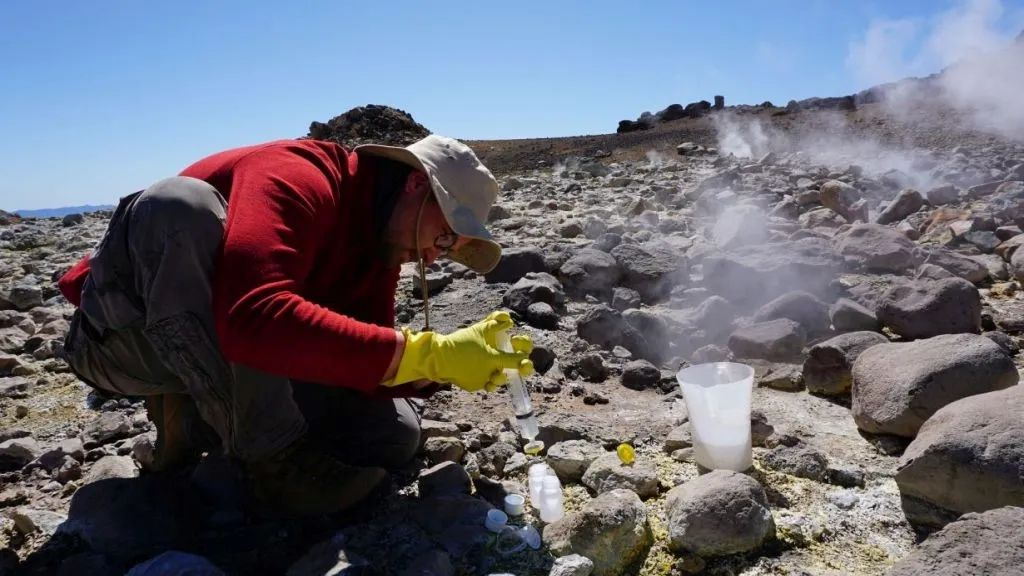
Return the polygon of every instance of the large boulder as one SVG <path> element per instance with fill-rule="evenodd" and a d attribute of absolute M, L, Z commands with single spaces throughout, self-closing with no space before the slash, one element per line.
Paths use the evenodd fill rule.
<path fill-rule="evenodd" d="M 967 575 L 1012 576 L 1019 575 L 1024 567 L 1024 514 L 1024 508 L 1008 506 L 980 513 L 969 513 L 930 536 L 890 569 L 886 576 L 963 576 Z"/>
<path fill-rule="evenodd" d="M 768 239 L 767 220 L 766 214 L 755 206 L 747 205 L 740 205 L 727 208 L 718 216 L 712 231 L 712 236 L 716 245 L 723 249 L 731 249 L 752 244 L 760 244 Z"/>
<path fill-rule="evenodd" d="M 504 249 L 501 258 L 495 268 L 485 275 L 485 281 L 489 283 L 514 283 L 531 272 L 546 272 L 547 270 L 543 253 L 539 248 L 531 246 L 522 246 Z"/>
<path fill-rule="evenodd" d="M 1024 417 L 1024 388 L 1014 386 L 1004 390 L 964 398 L 937 411 L 921 428 L 917 436 L 900 458 L 895 478 L 903 499 L 904 509 L 912 523 L 928 526 L 941 525 L 966 512 L 978 512 L 1009 505 L 1024 506 Z"/>
<path fill-rule="evenodd" d="M 578 554 L 590 559 L 594 564 L 593 576 L 614 576 L 634 573 L 633 569 L 646 555 L 653 543 L 653 536 L 644 504 L 634 492 L 624 489 L 616 489 L 601 495 L 587 503 L 582 510 L 570 514 L 546 526 L 543 531 L 543 540 L 555 556 Z"/>
<path fill-rule="evenodd" d="M 622 270 L 614 257 L 607 253 L 591 248 L 584 248 L 578 251 L 561 266 L 559 273 L 559 277 L 568 291 L 577 294 L 589 294 L 602 295 L 610 292 L 619 282 L 622 276 Z"/>
<path fill-rule="evenodd" d="M 926 420 L 943 407 L 959 399 L 1017 385 L 1018 374 L 1012 360 L 998 344 L 980 335 L 959 334 L 938 336 L 913 342 L 880 344 L 871 347 L 860 354 L 853 366 L 852 415 L 858 427 L 867 432 L 913 438 Z"/>
<path fill-rule="evenodd" d="M 612 249 L 611 253 L 622 272 L 622 284 L 637 291 L 645 302 L 652 303 L 664 299 L 675 284 L 685 277 L 686 269 L 685 261 L 676 255 L 664 250 L 650 252 L 635 244 L 621 244 Z"/>
<path fill-rule="evenodd" d="M 842 334 L 813 346 L 808 350 L 808 356 L 803 365 L 803 380 L 808 392 L 832 396 L 848 393 L 852 385 L 852 370 L 854 363 L 861 353 L 873 346 L 890 342 L 885 336 L 876 332 L 860 331 Z"/>
<path fill-rule="evenodd" d="M 848 263 L 860 268 L 876 271 L 885 271 L 900 274 L 913 270 L 920 261 L 916 245 L 904 235 L 891 228 L 876 224 L 856 224 L 834 238 L 835 250 L 846 259 Z"/>
<path fill-rule="evenodd" d="M 766 304 L 757 311 L 754 316 L 755 321 L 761 322 L 784 318 L 797 322 L 809 334 L 815 334 L 827 331 L 830 325 L 829 306 L 810 293 L 800 290 L 785 294 Z"/>
<path fill-rule="evenodd" d="M 671 489 L 666 500 L 666 510 L 669 526 L 669 548 L 678 553 L 686 552 L 709 557 L 746 552 L 756 549 L 767 539 L 775 535 L 775 526 L 764 489 L 756 480 L 740 473 L 723 470 L 716 470 Z"/>
<path fill-rule="evenodd" d="M 936 280 L 920 280 L 897 284 L 886 291 L 877 305 L 876 314 L 880 322 L 905 339 L 927 338 L 941 334 L 978 333 L 981 327 L 981 297 L 974 285 L 961 278 L 947 278 Z"/>
<path fill-rule="evenodd" d="M 705 258 L 703 264 L 704 283 L 710 292 L 736 304 L 756 304 L 763 303 L 792 290 L 803 290 L 819 296 L 828 296 L 832 291 L 830 284 L 841 269 L 841 262 L 832 250 L 827 240 L 819 238 L 805 238 L 801 240 L 745 246 L 724 254 L 712 254 Z"/>
<path fill-rule="evenodd" d="M 733 332 L 729 339 L 729 348 L 738 358 L 751 359 L 782 360 L 792 358 L 800 354 L 806 342 L 806 333 L 799 323 L 785 318 L 756 323 L 742 327 Z"/>

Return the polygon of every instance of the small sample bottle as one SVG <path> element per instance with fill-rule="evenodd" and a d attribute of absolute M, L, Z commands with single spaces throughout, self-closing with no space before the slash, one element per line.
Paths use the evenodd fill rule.
<path fill-rule="evenodd" d="M 540 497 L 542 486 L 543 478 L 549 474 L 550 468 L 544 463 L 538 463 L 530 466 L 528 472 L 528 489 L 531 505 L 536 509 L 540 510 Z"/>
<path fill-rule="evenodd" d="M 543 478 L 542 488 L 540 496 L 540 517 L 543 522 L 548 523 L 554 522 L 560 519 L 564 516 L 564 507 L 562 489 L 559 479 L 555 475 L 550 475 Z"/>

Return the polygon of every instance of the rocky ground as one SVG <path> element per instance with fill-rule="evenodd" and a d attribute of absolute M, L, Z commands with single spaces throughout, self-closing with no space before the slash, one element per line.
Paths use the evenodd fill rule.
<path fill-rule="evenodd" d="M 58 356 L 71 308 L 56 291 L 54 278 L 101 237 L 108 214 L 6 223 L 0 230 L 0 482 L 0 574 L 146 574 L 256 574 L 853 574 L 1014 574 L 1024 557 L 1024 395 L 1018 386 L 1018 339 L 1024 328 L 1024 251 L 1024 146 L 964 131 L 891 122 L 868 108 L 846 113 L 839 133 L 834 112 L 713 114 L 641 132 L 558 140 L 472 143 L 498 171 L 503 193 L 490 222 L 507 253 L 496 270 L 484 278 L 449 262 L 430 271 L 432 325 L 443 332 L 477 320 L 496 308 L 510 309 L 521 331 L 533 336 L 538 374 L 529 380 L 546 450 L 534 458 L 523 453 L 506 392 L 476 395 L 446 390 L 427 401 L 419 469 L 395 475 L 389 489 L 352 514 L 300 523 L 260 521 L 241 510 L 232 466 L 212 456 L 188 473 L 168 479 L 139 472 L 152 453 L 153 432 L 139 400 L 102 398 L 77 381 Z M 753 467 L 743 474 L 699 469 L 694 459 L 688 412 L 674 376 L 679 367 L 722 359 L 754 366 Z M 512 523 L 533 525 L 543 536 L 540 549 L 503 550 L 514 541 L 484 530 L 484 515 L 509 492 L 525 493 L 528 466 L 538 460 L 553 466 L 565 487 L 565 519 L 543 524 L 532 509 Z M 403 276 L 396 312 L 401 323 L 422 327 L 422 303 L 411 269 Z M 622 442 L 636 447 L 636 462 L 624 465 L 614 450 Z"/>

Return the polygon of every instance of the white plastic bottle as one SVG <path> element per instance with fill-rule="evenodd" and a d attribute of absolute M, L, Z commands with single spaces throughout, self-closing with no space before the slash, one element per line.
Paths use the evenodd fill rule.
<path fill-rule="evenodd" d="M 531 505 L 538 510 L 540 509 L 540 498 L 543 485 L 543 479 L 549 474 L 550 470 L 547 464 L 543 463 L 538 463 L 530 466 L 528 473 L 528 489 Z"/>
<path fill-rule="evenodd" d="M 540 496 L 540 517 L 543 522 L 548 523 L 554 522 L 560 519 L 564 516 L 564 507 L 562 489 L 559 479 L 553 474 L 544 477 Z"/>
<path fill-rule="evenodd" d="M 532 404 L 527 388 L 518 371 L 513 369 L 504 370 L 508 379 L 507 388 L 509 392 L 521 436 L 531 441 L 535 439 L 539 432 L 537 421 L 533 411 Z M 508 331 L 501 331 L 496 336 L 496 342 L 499 349 L 505 352 L 514 352 Z"/>

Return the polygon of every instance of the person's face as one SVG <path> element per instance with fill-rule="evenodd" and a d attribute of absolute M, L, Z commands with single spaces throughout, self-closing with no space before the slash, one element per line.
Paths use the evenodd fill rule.
<path fill-rule="evenodd" d="M 419 244 L 425 264 L 430 264 L 450 250 L 463 246 L 468 240 L 454 234 L 447 222 L 434 196 L 428 179 L 422 171 L 414 170 L 407 179 L 387 226 L 384 237 L 384 255 L 389 265 L 395 267 L 408 262 L 418 261 L 416 237 L 417 220 L 419 216 Z"/>

